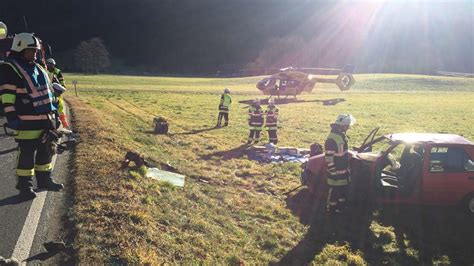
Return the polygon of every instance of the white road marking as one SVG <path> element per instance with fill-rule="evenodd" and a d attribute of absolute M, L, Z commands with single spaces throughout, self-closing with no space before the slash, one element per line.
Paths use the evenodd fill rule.
<path fill-rule="evenodd" d="M 47 194 L 47 190 L 38 192 L 36 198 L 34 198 L 27 216 L 20 235 L 15 246 L 14 250 L 12 254 L 12 258 L 16 258 L 22 265 L 26 265 L 25 261 L 29 256 L 30 252 L 36 233 L 37 228 Z M 52 159 L 53 171 L 57 156 L 57 155 L 54 155 Z"/>

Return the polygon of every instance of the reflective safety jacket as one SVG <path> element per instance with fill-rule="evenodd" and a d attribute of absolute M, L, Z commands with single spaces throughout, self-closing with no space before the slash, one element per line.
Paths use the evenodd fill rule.
<path fill-rule="evenodd" d="M 55 67 L 54 69 L 50 70 L 48 68 L 48 77 L 49 77 L 51 82 L 57 82 L 61 84 L 62 86 L 66 87 L 64 82 L 64 78 L 60 69 Z"/>
<path fill-rule="evenodd" d="M 53 104 L 53 95 L 52 88 L 45 69 L 36 63 L 29 64 L 22 59 L 17 57 L 9 57 L 4 63 L 0 64 L 0 91 L 4 109 L 5 115 L 9 124 L 15 123 L 18 128 L 15 138 L 20 140 L 35 139 L 39 138 L 44 130 L 54 128 L 56 120 L 54 114 L 56 108 Z"/>
<path fill-rule="evenodd" d="M 344 186 L 350 184 L 349 160 L 348 145 L 348 141 L 347 136 L 343 133 L 332 130 L 327 139 L 325 143 L 325 160 L 327 165 L 327 169 L 329 174 L 327 180 L 329 186 Z"/>
<path fill-rule="evenodd" d="M 279 110 L 276 106 L 270 106 L 270 104 L 265 112 L 266 117 L 265 122 L 265 126 L 266 126 L 268 130 L 277 130 L 277 126 Z"/>
<path fill-rule="evenodd" d="M 222 113 L 228 113 L 229 111 L 229 106 L 231 105 L 232 101 L 232 99 L 229 93 L 226 93 L 222 94 L 219 106 L 219 111 Z"/>
<path fill-rule="evenodd" d="M 249 123 L 250 130 L 262 130 L 263 122 L 263 111 L 261 107 L 262 106 L 251 106 L 248 113 L 249 115 L 248 123 Z"/>

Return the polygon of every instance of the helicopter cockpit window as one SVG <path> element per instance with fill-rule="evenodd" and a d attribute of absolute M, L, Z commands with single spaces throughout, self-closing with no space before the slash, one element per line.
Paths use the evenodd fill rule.
<path fill-rule="evenodd" d="M 299 81 L 295 80 L 288 80 L 287 83 L 287 87 L 298 87 L 300 83 Z"/>
<path fill-rule="evenodd" d="M 267 88 L 271 87 L 275 85 L 276 81 L 275 79 L 265 79 L 261 81 L 260 80 L 259 85 Z"/>

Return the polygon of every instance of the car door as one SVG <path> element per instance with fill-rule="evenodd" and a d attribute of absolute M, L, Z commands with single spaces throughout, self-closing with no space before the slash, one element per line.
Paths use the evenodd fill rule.
<path fill-rule="evenodd" d="M 428 166 L 423 179 L 422 194 L 422 202 L 428 204 L 455 204 L 461 200 L 472 188 L 474 184 L 474 165 L 469 168 L 469 164 L 472 160 L 461 145 L 451 146 L 446 145 L 442 146 L 433 146 L 430 150 Z"/>

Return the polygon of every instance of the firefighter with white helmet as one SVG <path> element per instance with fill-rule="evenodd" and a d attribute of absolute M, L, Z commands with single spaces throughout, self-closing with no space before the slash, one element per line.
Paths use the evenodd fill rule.
<path fill-rule="evenodd" d="M 221 94 L 220 103 L 218 109 L 219 110 L 218 119 L 216 126 L 217 128 L 221 127 L 222 118 L 224 118 L 225 122 L 224 121 L 224 126 L 228 126 L 229 118 L 229 108 L 232 102 L 232 98 L 230 94 L 230 90 L 229 88 L 225 88 L 222 95 Z"/>
<path fill-rule="evenodd" d="M 260 139 L 260 135 L 263 125 L 263 111 L 260 105 L 260 101 L 257 97 L 255 100 L 253 100 L 252 104 L 249 109 L 248 114 L 249 115 L 248 122 L 250 131 L 248 139 L 247 144 L 251 144 L 252 142 L 257 143 L 258 143 Z"/>
<path fill-rule="evenodd" d="M 48 75 L 52 83 L 53 82 L 58 83 L 65 87 L 64 77 L 61 70 L 60 69 L 56 67 L 56 63 L 55 59 L 51 58 L 49 58 L 46 60 L 46 64 L 48 71 Z"/>
<path fill-rule="evenodd" d="M 65 128 L 69 128 L 69 124 L 67 120 L 66 115 L 64 104 L 64 100 L 62 95 L 66 90 L 66 88 L 60 84 L 55 82 L 52 85 L 54 93 L 54 98 L 53 102 L 57 110 L 58 117 L 61 122 L 61 125 Z"/>
<path fill-rule="evenodd" d="M 52 86 L 49 80 L 47 72 L 42 66 L 35 62 L 37 52 L 42 48 L 39 41 L 32 33 L 21 33 L 14 36 L 10 53 L 6 59 L 0 66 L 0 92 L 8 127 L 14 131 L 15 140 L 18 144 L 19 150 L 16 173 L 18 180 L 16 187 L 20 193 L 20 197 L 24 199 L 33 199 L 36 195 L 32 188 L 32 178 L 36 177 L 38 188 L 57 191 L 63 188 L 62 184 L 54 182 L 51 176 L 52 166 L 51 160 L 53 153 L 53 135 L 58 125 L 55 115 L 56 109 L 53 103 L 53 95 Z"/>
<path fill-rule="evenodd" d="M 350 181 L 349 161 L 348 144 L 348 139 L 346 135 L 347 130 L 356 122 L 355 118 L 350 114 L 342 114 L 337 117 L 335 122 L 331 126 L 331 131 L 325 143 L 325 159 L 327 166 L 328 175 L 327 179 L 327 183 L 329 187 L 329 191 L 327 201 L 327 210 L 330 212 L 341 213 L 346 205 L 347 201 L 347 192 Z"/>
<path fill-rule="evenodd" d="M 276 106 L 273 98 L 269 98 L 268 105 L 266 110 L 265 111 L 265 127 L 267 128 L 269 136 L 269 142 L 275 144 L 279 143 L 278 142 L 277 132 L 278 126 L 278 120 L 279 110 Z"/>

